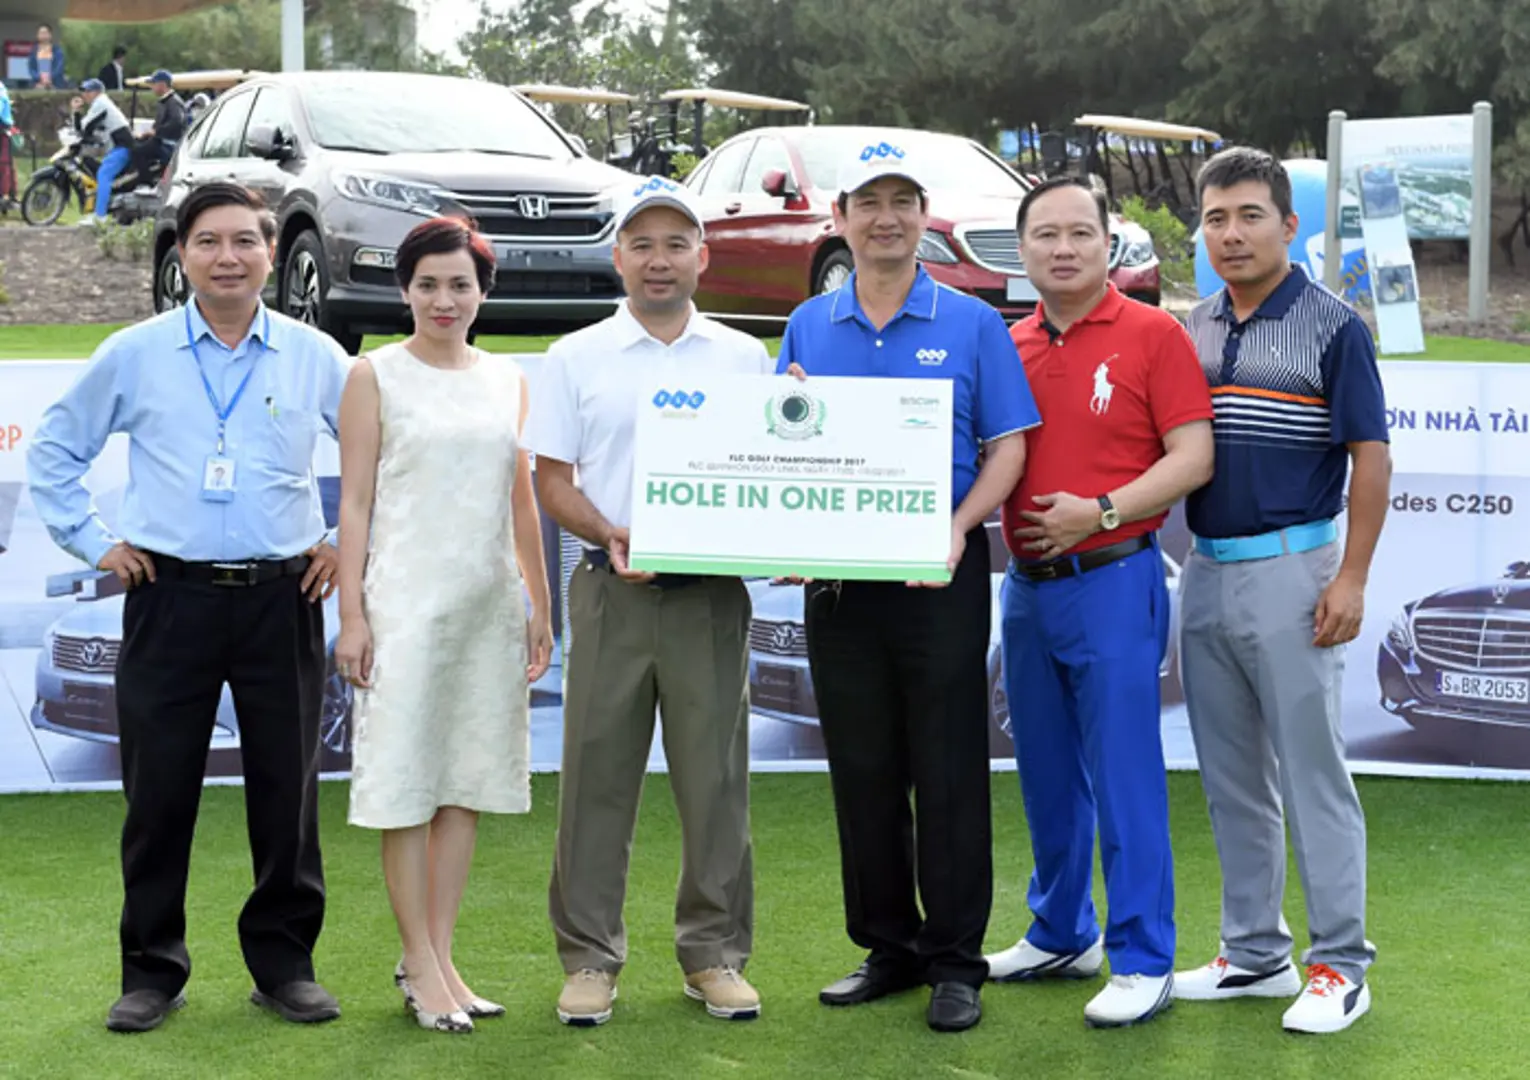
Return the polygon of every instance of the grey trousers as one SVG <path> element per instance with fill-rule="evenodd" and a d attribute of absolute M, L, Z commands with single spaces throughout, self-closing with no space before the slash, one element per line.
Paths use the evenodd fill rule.
<path fill-rule="evenodd" d="M 753 923 L 752 847 L 750 838 L 747 669 L 750 599 L 739 578 L 710 577 L 682 587 L 665 589 L 631 583 L 583 561 L 572 576 L 568 601 L 572 640 L 566 659 L 563 750 L 555 857 L 549 892 L 549 909 L 561 962 L 568 974 L 588 967 L 617 974 L 628 956 L 623 911 L 630 852 L 658 705 L 662 715 L 663 746 L 682 830 L 682 858 L 675 910 L 677 959 L 686 974 L 726 964 L 742 969 L 751 951 Z"/>
<path fill-rule="evenodd" d="M 1182 580 L 1182 674 L 1189 720 L 1223 876 L 1222 935 L 1227 961 L 1250 971 L 1270 971 L 1288 962 L 1293 943 L 1281 914 L 1286 866 L 1284 821 L 1288 823 L 1307 908 L 1313 964 L 1326 964 L 1353 981 L 1361 981 L 1375 954 L 1365 938 L 1366 838 L 1364 814 L 1346 765 L 1341 725 L 1342 648 L 1314 648 L 1314 613 L 1320 594 L 1336 575 L 1342 554 L 1338 542 L 1308 552 L 1234 563 L 1219 563 L 1192 551 Z"/>

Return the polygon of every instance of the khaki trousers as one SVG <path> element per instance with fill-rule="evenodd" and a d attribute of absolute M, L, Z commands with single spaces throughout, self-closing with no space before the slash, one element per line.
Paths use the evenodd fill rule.
<path fill-rule="evenodd" d="M 631 583 L 584 560 L 573 574 L 568 595 L 572 641 L 567 656 L 563 751 L 555 857 L 549 892 L 549 908 L 562 964 L 568 974 L 586 968 L 619 973 L 628 955 L 623 909 L 632 840 L 658 706 L 662 716 L 663 745 L 682 829 L 682 862 L 676 902 L 676 955 L 686 974 L 725 964 L 742 969 L 751 951 L 753 919 L 752 853 L 748 801 L 748 632 L 752 609 L 746 589 L 738 578 L 708 577 L 675 588 Z"/>

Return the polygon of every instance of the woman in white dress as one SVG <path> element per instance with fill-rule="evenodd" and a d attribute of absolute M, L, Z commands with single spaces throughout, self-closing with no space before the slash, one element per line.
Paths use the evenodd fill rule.
<path fill-rule="evenodd" d="M 338 671 L 356 687 L 349 822 L 382 831 L 382 868 L 404 948 L 394 979 L 422 1027 L 454 1033 L 471 1031 L 473 1018 L 503 1015 L 504 1009 L 475 995 L 453 966 L 452 937 L 473 853 L 479 812 L 523 813 L 529 810 L 529 686 L 548 669 L 552 645 L 549 588 L 527 454 L 518 444 L 528 405 L 524 376 L 511 359 L 482 353 L 466 339 L 493 278 L 495 262 L 489 245 L 460 220 L 439 218 L 416 227 L 396 252 L 397 276 L 414 317 L 414 335 L 357 359 L 341 400 L 340 633 L 335 652 Z"/>

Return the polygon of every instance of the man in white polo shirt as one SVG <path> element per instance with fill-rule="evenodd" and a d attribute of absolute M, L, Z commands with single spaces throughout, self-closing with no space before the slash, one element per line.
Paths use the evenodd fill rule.
<path fill-rule="evenodd" d="M 749 829 L 747 655 L 751 605 L 738 577 L 656 575 L 633 572 L 628 565 L 634 431 L 640 383 L 661 374 L 666 384 L 683 387 L 701 376 L 772 374 L 774 366 L 761 342 L 699 316 L 691 301 L 707 261 L 701 219 L 685 187 L 655 176 L 617 191 L 615 264 L 628 296 L 612 317 L 558 340 L 547 353 L 545 377 L 531 404 L 527 445 L 536 456 L 536 488 L 543 509 L 587 546 L 568 588 L 570 626 L 558 832 L 548 906 L 567 979 L 557 1007 L 563 1023 L 590 1027 L 609 1019 L 627 949 L 622 913 L 629 853 L 657 706 L 662 705 L 664 749 L 682 828 L 683 854 L 676 909 L 676 947 L 688 997 L 704 1001 L 711 1016 L 742 1020 L 759 1015 L 759 996 L 741 975 L 751 948 L 753 916 L 752 851 Z"/>

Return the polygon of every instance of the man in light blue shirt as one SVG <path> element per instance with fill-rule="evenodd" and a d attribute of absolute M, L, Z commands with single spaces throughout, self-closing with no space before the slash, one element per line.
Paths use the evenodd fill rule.
<path fill-rule="evenodd" d="M 122 843 L 125 900 L 121 924 L 122 992 L 106 1021 L 113 1031 L 149 1031 L 181 1004 L 189 972 L 184 907 L 189 858 L 209 740 L 224 684 L 232 691 L 238 716 L 256 883 L 238 923 L 244 958 L 256 984 L 252 1000 L 297 1023 L 338 1017 L 338 1004 L 314 979 L 312 953 L 323 919 L 325 895 L 316 817 L 319 728 L 326 654 L 321 601 L 333 592 L 337 553 L 327 541 L 312 457 L 321 428 L 334 437 L 348 362 L 343 350 L 324 334 L 264 308 L 259 294 L 270 273 L 276 227 L 259 196 L 233 183 L 215 182 L 196 188 L 179 207 L 176 239 L 195 302 L 116 333 L 101 346 L 78 381 L 43 417 L 27 459 L 32 499 L 55 542 L 126 587 L 123 640 L 115 681 L 123 782 L 128 804 Z M 102 522 L 82 479 L 113 433 L 128 435 L 130 476 L 115 532 Z"/>

